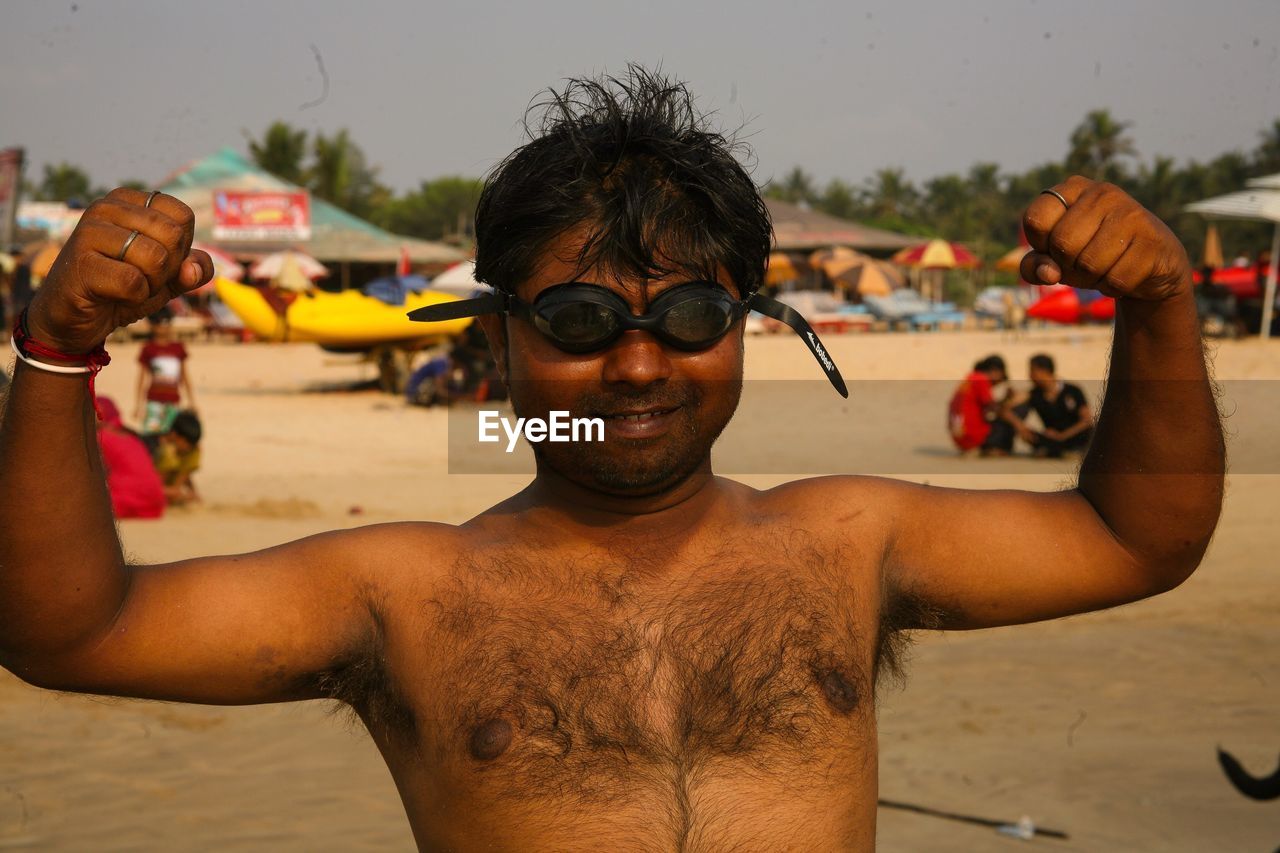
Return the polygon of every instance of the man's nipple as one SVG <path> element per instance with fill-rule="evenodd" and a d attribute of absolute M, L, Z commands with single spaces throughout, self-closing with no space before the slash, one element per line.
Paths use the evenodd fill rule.
<path fill-rule="evenodd" d="M 858 693 L 853 682 L 837 669 L 830 671 L 820 678 L 820 683 L 823 694 L 832 707 L 841 714 L 848 714 L 857 706 L 859 699 Z"/>
<path fill-rule="evenodd" d="M 507 721 L 499 718 L 495 718 L 486 721 L 475 727 L 469 740 L 469 749 L 471 754 L 475 759 L 483 761 L 493 760 L 503 753 L 510 745 L 513 735 L 512 725 Z"/>

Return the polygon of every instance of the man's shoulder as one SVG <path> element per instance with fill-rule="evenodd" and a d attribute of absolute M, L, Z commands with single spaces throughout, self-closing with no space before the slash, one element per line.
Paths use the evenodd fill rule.
<path fill-rule="evenodd" d="M 833 522 L 847 522 L 856 517 L 879 517 L 892 507 L 896 499 L 910 490 L 913 486 L 907 482 L 884 477 L 860 475 L 828 475 L 794 480 L 757 493 L 756 504 L 762 514 L 791 516 L 797 519 L 812 519 L 814 523 L 825 520 Z"/>

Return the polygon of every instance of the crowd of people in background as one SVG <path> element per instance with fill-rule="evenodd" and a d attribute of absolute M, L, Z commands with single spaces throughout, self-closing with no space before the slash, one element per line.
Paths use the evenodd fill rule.
<path fill-rule="evenodd" d="M 1004 359 L 998 355 L 990 355 L 977 362 L 967 377 L 959 383 L 950 400 L 948 410 L 948 429 L 953 442 L 962 454 L 976 453 L 982 456 L 1009 456 L 1015 452 L 1015 444 L 1020 440 L 1034 457 L 1053 458 L 1082 454 L 1087 449 L 1093 428 L 1093 415 L 1085 394 L 1078 386 L 1058 378 L 1053 357 L 1042 353 L 1031 356 L 1029 363 L 1030 388 L 1016 389 L 1009 380 Z"/>
<path fill-rule="evenodd" d="M 150 318 L 151 337 L 139 353 L 139 374 L 135 412 L 138 430 L 125 426 L 119 407 L 107 396 L 97 399 L 98 437 L 116 518 L 160 518 L 167 507 L 186 505 L 201 500 L 193 478 L 200 466 L 200 446 L 203 428 L 197 413 L 186 364 L 188 357 L 185 347 L 172 336 L 171 315 L 165 309 Z"/>

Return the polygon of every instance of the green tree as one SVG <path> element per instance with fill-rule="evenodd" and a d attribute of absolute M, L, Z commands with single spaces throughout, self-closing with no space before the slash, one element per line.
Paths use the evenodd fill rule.
<path fill-rule="evenodd" d="M 1271 125 L 1260 133 L 1261 142 L 1254 152 L 1252 165 L 1256 176 L 1280 173 L 1280 118 L 1276 118 Z"/>
<path fill-rule="evenodd" d="M 770 182 L 764 193 L 767 197 L 774 198 L 796 204 L 803 203 L 811 205 L 818 201 L 818 195 L 812 176 L 796 165 L 779 183 Z"/>
<path fill-rule="evenodd" d="M 89 176 L 82 168 L 66 162 L 62 162 L 57 165 L 45 164 L 43 168 L 43 176 L 34 196 L 39 200 L 64 202 L 73 201 L 87 203 L 104 194 L 103 190 L 93 188 Z"/>
<path fill-rule="evenodd" d="M 1068 170 L 1098 180 L 1119 181 L 1124 179 L 1124 166 L 1120 158 L 1135 156 L 1136 152 L 1131 138 L 1124 134 L 1132 123 L 1119 121 L 1112 117 L 1108 109 L 1092 110 L 1072 132 L 1066 164 Z"/>
<path fill-rule="evenodd" d="M 285 122 L 277 120 L 268 127 L 261 140 L 249 139 L 249 148 L 252 158 L 257 165 L 268 172 L 286 181 L 296 184 L 302 184 L 305 178 L 304 161 L 307 148 L 307 131 L 294 128 Z"/>
<path fill-rule="evenodd" d="M 918 233 L 920 229 L 918 217 L 919 191 L 900 168 L 881 168 L 867 182 L 861 196 L 863 216 L 870 224 L 889 229 Z"/>
<path fill-rule="evenodd" d="M 313 162 L 306 172 L 307 184 L 315 195 L 357 216 L 368 218 L 375 209 L 385 204 L 390 198 L 389 190 L 377 181 L 377 168 L 368 165 L 364 153 L 350 137 L 348 130 L 344 128 L 331 136 L 318 132 L 313 141 Z"/>
<path fill-rule="evenodd" d="M 833 179 L 826 186 L 816 204 L 816 208 L 832 216 L 847 219 L 854 217 L 857 213 L 858 205 L 855 189 L 843 180 Z"/>
<path fill-rule="evenodd" d="M 393 232 L 429 239 L 449 239 L 468 243 L 474 236 L 474 212 L 483 184 L 479 179 L 460 176 L 448 176 L 421 182 L 418 188 L 402 196 L 391 199 L 375 213 L 375 222 Z"/>

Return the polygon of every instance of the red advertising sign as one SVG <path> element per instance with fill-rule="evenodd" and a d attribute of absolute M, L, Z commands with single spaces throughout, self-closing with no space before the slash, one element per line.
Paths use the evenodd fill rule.
<path fill-rule="evenodd" d="M 215 240 L 268 240 L 277 241 L 308 240 L 311 236 L 309 193 L 302 192 L 223 190 L 214 190 L 214 220 L 212 233 Z"/>

